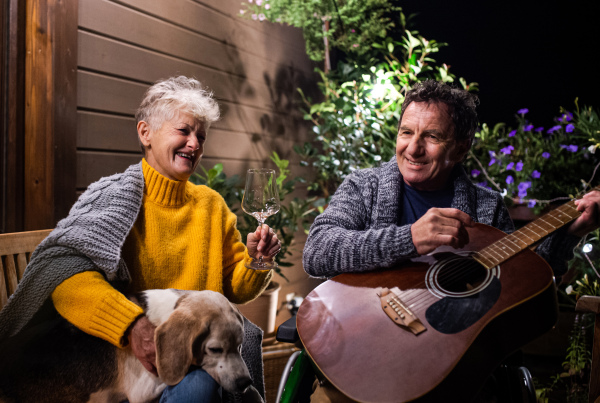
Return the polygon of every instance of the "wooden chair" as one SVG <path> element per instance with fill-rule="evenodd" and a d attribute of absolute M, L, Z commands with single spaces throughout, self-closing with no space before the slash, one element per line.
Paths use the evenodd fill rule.
<path fill-rule="evenodd" d="M 589 403 L 600 402 L 600 297 L 594 296 L 581 296 L 578 300 L 576 306 L 576 311 L 582 312 L 593 313 L 595 314 L 595 322 L 593 340 L 592 361 L 591 365 L 589 391 L 588 399 Z"/>
<path fill-rule="evenodd" d="M 34 231 L 12 233 L 0 234 L 0 310 L 5 305 L 8 299 L 16 289 L 19 282 L 30 259 L 31 254 L 37 246 L 52 230 L 38 230 Z"/>

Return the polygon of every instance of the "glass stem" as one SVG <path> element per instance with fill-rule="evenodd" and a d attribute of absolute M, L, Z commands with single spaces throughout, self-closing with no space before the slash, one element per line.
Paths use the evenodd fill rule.
<path fill-rule="evenodd" d="M 261 255 L 258 260 L 258 264 L 261 265 L 263 264 L 263 256 Z M 259 224 L 262 232 L 262 227 L 265 221 L 264 220 L 262 221 L 259 220 Z M 261 211 L 262 213 L 262 210 Z M 259 241 L 260 243 L 260 240 Z"/>

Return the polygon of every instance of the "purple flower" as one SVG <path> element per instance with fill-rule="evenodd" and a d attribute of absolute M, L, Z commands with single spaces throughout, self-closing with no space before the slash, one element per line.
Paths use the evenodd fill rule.
<path fill-rule="evenodd" d="M 525 189 L 525 190 L 531 187 L 531 182 L 529 181 L 523 181 L 525 182 L 520 182 L 518 186 L 518 189 Z"/>
<path fill-rule="evenodd" d="M 506 170 L 510 170 L 513 169 L 514 165 L 514 162 L 511 162 L 507 165 Z"/>
<path fill-rule="evenodd" d="M 539 172 L 540 171 L 534 170 L 531 175 L 533 178 L 537 178 L 536 179 L 541 177 L 541 173 Z"/>
<path fill-rule="evenodd" d="M 533 208 L 536 204 L 536 200 L 529 200 L 528 205 L 529 208 Z"/>
<path fill-rule="evenodd" d="M 530 124 L 528 125 L 527 125 L 523 127 L 523 131 L 530 131 L 535 127 L 531 124 Z"/>
<path fill-rule="evenodd" d="M 517 162 L 516 167 L 516 171 L 518 171 L 518 172 L 522 170 L 523 166 L 524 165 L 522 161 L 518 161 L 520 162 Z"/>
<path fill-rule="evenodd" d="M 514 182 L 514 178 L 510 175 L 508 175 L 506 179 L 506 183 L 509 184 L 515 183 Z"/>
<path fill-rule="evenodd" d="M 509 134 L 508 136 L 510 137 L 514 137 L 516 134 L 516 130 L 512 130 Z"/>
<path fill-rule="evenodd" d="M 521 198 L 526 197 L 527 193 L 527 189 L 531 187 L 531 182 L 520 182 L 518 186 L 518 196 Z"/>
<path fill-rule="evenodd" d="M 543 152 L 542 155 L 543 158 L 548 159 L 551 155 L 551 154 L 547 152 Z"/>
<path fill-rule="evenodd" d="M 544 130 L 544 129 L 543 127 L 539 127 L 534 130 L 534 131 L 539 133 L 540 132 Z"/>
<path fill-rule="evenodd" d="M 560 129 L 561 129 L 562 126 L 558 125 L 556 125 L 554 126 L 549 129 L 548 129 L 547 133 L 550 134 L 551 134 L 556 131 Z"/>
<path fill-rule="evenodd" d="M 500 152 L 507 155 L 512 153 L 510 152 L 515 149 L 514 148 L 512 145 L 508 145 L 508 146 L 501 149 Z"/>
<path fill-rule="evenodd" d="M 490 189 L 492 188 L 489 185 L 488 187 L 487 181 L 484 181 L 482 182 L 477 183 L 478 186 L 484 187 Z"/>
<path fill-rule="evenodd" d="M 496 158 L 492 157 L 488 165 L 489 166 L 491 166 L 497 161 Z"/>
<path fill-rule="evenodd" d="M 565 131 L 568 133 L 570 133 L 574 131 L 574 126 L 573 124 L 569 124 L 565 127 Z"/>
<path fill-rule="evenodd" d="M 566 112 L 561 115 L 558 119 L 559 121 L 568 122 L 572 120 L 573 116 L 571 112 L 566 111 Z"/>
<path fill-rule="evenodd" d="M 475 169 L 474 168 L 471 172 L 471 174 L 473 177 L 477 177 L 481 172 L 479 170 Z"/>
<path fill-rule="evenodd" d="M 526 108 L 521 108 L 523 109 L 520 109 L 516 112 L 519 114 L 525 114 L 529 112 L 530 111 Z"/>
<path fill-rule="evenodd" d="M 560 145 L 560 147 L 574 153 L 578 151 L 578 146 L 576 145 Z"/>

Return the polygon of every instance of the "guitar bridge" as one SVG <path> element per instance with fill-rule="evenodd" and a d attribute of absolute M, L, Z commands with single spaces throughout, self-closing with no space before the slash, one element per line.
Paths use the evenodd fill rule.
<path fill-rule="evenodd" d="M 381 289 L 380 299 L 383 310 L 393 322 L 417 335 L 426 330 L 426 328 L 416 316 L 402 301 L 399 295 L 401 290 L 396 287 L 391 289 L 385 288 Z"/>

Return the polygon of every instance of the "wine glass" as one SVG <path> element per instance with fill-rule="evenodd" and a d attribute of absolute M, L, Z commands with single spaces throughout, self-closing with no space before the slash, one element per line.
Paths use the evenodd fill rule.
<path fill-rule="evenodd" d="M 280 203 L 275 173 L 274 169 L 249 169 L 247 173 L 245 188 L 241 206 L 244 212 L 256 218 L 261 226 L 269 216 L 276 214 L 280 209 Z M 261 270 L 273 269 L 278 266 L 274 260 L 265 261 L 262 256 L 257 259 L 252 258 L 251 261 L 246 263 L 246 268 Z"/>

